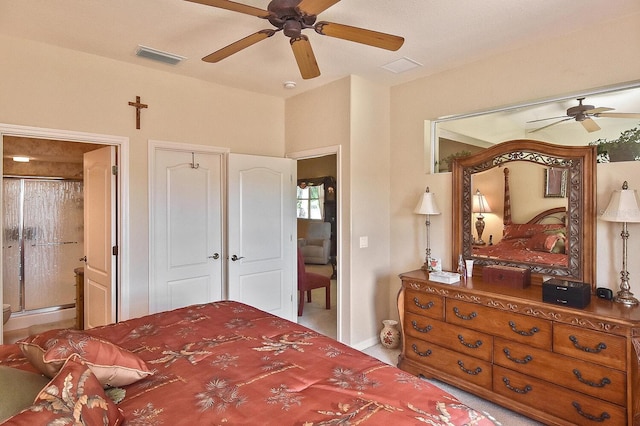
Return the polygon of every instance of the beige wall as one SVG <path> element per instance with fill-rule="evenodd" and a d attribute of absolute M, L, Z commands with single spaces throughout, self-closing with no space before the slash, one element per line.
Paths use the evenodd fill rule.
<path fill-rule="evenodd" d="M 447 173 L 432 175 L 427 174 L 425 164 L 429 164 L 430 146 L 424 146 L 426 121 L 447 115 L 469 113 L 633 81 L 640 78 L 640 16 L 636 15 L 616 22 L 605 23 L 554 41 L 535 45 L 392 88 L 391 93 L 391 132 L 392 148 L 391 201 L 392 211 L 390 221 L 393 229 L 390 254 L 393 276 L 404 271 L 418 268 L 423 263 L 425 242 L 424 219 L 411 213 L 426 184 L 435 192 L 443 215 L 432 218 L 431 246 L 434 257 L 441 256 L 446 268 L 451 268 L 451 175 Z M 613 253 L 621 245 L 620 238 L 609 239 L 611 225 L 598 221 L 598 286 L 616 286 L 622 259 Z M 598 166 L 598 207 L 607 202 L 609 193 L 627 179 L 632 187 L 640 189 L 640 165 L 635 163 Z M 640 295 L 640 265 L 636 262 L 629 265 L 632 290 Z M 630 225 L 630 254 L 640 251 L 640 228 Z M 392 278 L 389 311 L 396 312 L 394 300 L 400 279 Z"/>
<path fill-rule="evenodd" d="M 289 153 L 339 145 L 341 147 L 338 174 L 338 200 L 339 255 L 338 273 L 339 291 L 338 318 L 340 326 L 339 337 L 343 341 L 362 348 L 375 344 L 380 321 L 388 315 L 389 251 L 389 206 L 390 190 L 388 178 L 389 172 L 389 91 L 357 77 L 351 77 L 337 81 L 319 89 L 290 98 L 286 103 L 286 149 Z M 368 238 L 368 248 L 359 248 L 360 237 Z"/>
<path fill-rule="evenodd" d="M 0 37 L 0 55 L 3 59 L 0 69 L 0 122 L 5 123 L 130 137 L 130 215 L 130 306 L 124 308 L 133 317 L 148 313 L 148 213 L 147 144 L 149 139 L 231 148 L 232 152 L 283 157 L 284 153 L 284 100 L 229 88 L 109 60 L 99 57 L 21 40 Z M 141 130 L 135 129 L 135 109 L 127 105 L 138 95 L 149 107 L 142 111 Z"/>

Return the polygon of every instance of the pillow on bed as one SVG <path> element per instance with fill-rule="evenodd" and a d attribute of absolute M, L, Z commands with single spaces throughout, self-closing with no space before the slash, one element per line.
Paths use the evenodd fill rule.
<path fill-rule="evenodd" d="M 18 342 L 23 353 L 32 365 L 49 377 L 54 377 L 70 355 L 75 353 L 81 356 L 87 365 L 103 386 L 118 387 L 130 384 L 152 374 L 143 360 L 133 353 L 106 340 L 77 330 L 52 330 L 41 334 L 29 337 Z"/>
<path fill-rule="evenodd" d="M 503 239 L 530 238 L 535 235 L 550 231 L 559 230 L 565 227 L 563 224 L 508 224 L 510 225 L 505 225 Z"/>
<path fill-rule="evenodd" d="M 77 354 L 73 354 L 64 364 L 58 373 L 37 395 L 35 401 L 30 403 L 30 406 L 18 414 L 8 419 L 3 425 L 21 426 L 62 424 L 77 425 L 105 425 L 116 426 L 122 424 L 124 420 L 124 416 L 112 401 L 105 394 L 101 384 L 93 374 L 88 366 L 84 364 Z"/>
<path fill-rule="evenodd" d="M 533 236 L 528 240 L 527 244 L 527 248 L 531 250 L 552 253 L 564 253 L 564 241 L 565 239 L 564 234 L 560 233 L 546 234 L 548 233 L 541 233 Z"/>
<path fill-rule="evenodd" d="M 48 378 L 40 374 L 4 366 L 0 366 L 0 422 L 1 422 L 32 405 L 37 395 L 49 381 Z"/>

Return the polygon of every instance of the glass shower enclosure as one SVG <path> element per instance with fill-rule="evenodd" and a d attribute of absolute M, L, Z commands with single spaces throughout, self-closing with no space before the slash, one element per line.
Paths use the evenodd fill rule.
<path fill-rule="evenodd" d="M 4 303 L 10 304 L 14 315 L 18 316 L 74 307 L 76 294 L 74 269 L 85 265 L 80 259 L 83 255 L 83 185 L 81 181 L 38 178 L 19 178 L 3 177 L 3 186 L 4 231 L 3 240 L 3 293 Z"/>

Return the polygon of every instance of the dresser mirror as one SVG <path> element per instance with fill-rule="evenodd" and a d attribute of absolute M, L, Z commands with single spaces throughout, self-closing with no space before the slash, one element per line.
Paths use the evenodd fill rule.
<path fill-rule="evenodd" d="M 596 146 L 561 146 L 533 140 L 513 140 L 498 144 L 474 155 L 456 159 L 452 162 L 453 190 L 453 265 L 457 264 L 459 255 L 474 260 L 474 275 L 481 275 L 483 266 L 496 265 L 530 268 L 533 284 L 540 284 L 546 276 L 590 283 L 595 292 L 595 200 Z M 474 201 L 481 192 L 489 194 L 494 205 L 482 212 Z M 479 234 L 475 224 L 479 219 L 492 225 L 489 231 Z"/>

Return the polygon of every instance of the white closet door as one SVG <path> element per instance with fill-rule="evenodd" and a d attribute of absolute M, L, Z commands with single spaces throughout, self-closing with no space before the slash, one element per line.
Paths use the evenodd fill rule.
<path fill-rule="evenodd" d="M 222 166 L 223 154 L 206 153 L 156 148 L 153 153 L 150 195 L 151 218 L 150 271 L 150 312 L 157 312 L 221 299 L 223 286 L 222 231 Z"/>
<path fill-rule="evenodd" d="M 296 164 L 294 160 L 281 158 L 234 154 L 229 154 L 228 189 L 228 272 L 229 280 L 228 287 L 229 299 L 240 301 L 295 322 L 297 317 L 296 302 L 296 251 L 295 217 L 296 194 L 295 190 L 296 174 Z"/>

